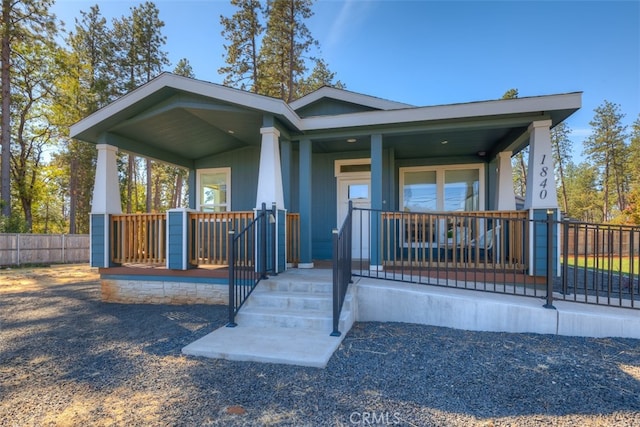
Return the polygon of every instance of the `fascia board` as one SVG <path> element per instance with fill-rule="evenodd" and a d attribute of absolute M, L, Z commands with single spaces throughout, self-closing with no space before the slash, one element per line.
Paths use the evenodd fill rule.
<path fill-rule="evenodd" d="M 362 112 L 332 116 L 319 116 L 302 119 L 302 131 L 308 131 L 355 127 L 396 124 L 466 118 L 539 112 L 547 112 L 557 110 L 578 110 L 581 106 L 581 92 L 567 94 L 499 100 L 437 106 L 421 107 L 387 111 Z"/>
<path fill-rule="evenodd" d="M 70 134 L 72 138 L 76 136 L 116 114 L 133 105 L 163 88 L 168 87 L 216 99 L 271 114 L 282 116 L 298 129 L 300 125 L 300 119 L 292 108 L 280 99 L 272 98 L 211 83 L 192 79 L 168 73 L 164 73 L 153 80 L 139 87 L 70 127 Z"/>

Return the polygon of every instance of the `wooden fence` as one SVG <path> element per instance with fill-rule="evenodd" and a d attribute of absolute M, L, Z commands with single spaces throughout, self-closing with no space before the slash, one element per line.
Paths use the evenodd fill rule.
<path fill-rule="evenodd" d="M 89 261 L 90 235 L 48 234 L 12 234 L 0 234 L 0 267 L 34 264 L 84 263 Z"/>

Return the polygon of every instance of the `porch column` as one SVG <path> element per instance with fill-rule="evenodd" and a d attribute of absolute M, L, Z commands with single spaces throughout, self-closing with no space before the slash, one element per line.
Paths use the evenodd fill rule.
<path fill-rule="evenodd" d="M 121 214 L 122 210 L 119 189 L 117 165 L 117 147 L 106 144 L 106 135 L 100 135 L 100 143 L 96 146 L 98 151 L 93 194 L 90 224 L 91 247 L 90 254 L 90 266 L 95 267 L 108 267 L 112 265 L 110 253 L 110 240 L 109 236 L 110 224 L 110 214 Z"/>
<path fill-rule="evenodd" d="M 271 206 L 275 202 L 278 209 L 285 209 L 284 203 L 281 165 L 280 161 L 279 140 L 280 132 L 274 127 L 263 127 L 260 131 L 262 135 L 261 150 L 259 168 L 258 183 L 256 203 L 256 209 L 260 209 L 264 202 L 267 206 Z"/>
<path fill-rule="evenodd" d="M 308 139 L 301 139 L 299 146 L 299 202 L 300 224 L 300 257 L 299 268 L 314 268 L 312 257 L 312 152 L 311 141 Z"/>
<path fill-rule="evenodd" d="M 498 153 L 498 172 L 497 191 L 496 198 L 497 196 L 496 210 L 516 210 L 515 193 L 513 183 L 513 175 L 511 159 L 512 153 L 511 151 L 506 151 Z"/>
<path fill-rule="evenodd" d="M 196 208 L 197 192 L 201 190 L 196 185 L 196 169 L 189 169 L 188 174 L 188 186 L 189 190 L 188 197 L 188 207 L 195 210 Z"/>
<path fill-rule="evenodd" d="M 551 120 L 535 121 L 529 127 L 528 131 L 530 135 L 530 145 L 526 188 L 525 209 L 545 209 L 549 208 L 554 209 L 558 209 L 556 190 L 554 171 L 554 161 L 552 151 L 550 131 Z"/>
<path fill-rule="evenodd" d="M 556 218 L 558 217 L 558 208 L 554 170 L 554 163 L 552 151 L 550 128 L 552 124 L 551 120 L 534 121 L 529 127 L 530 145 L 526 188 L 525 209 L 529 210 L 530 227 L 529 270 L 530 275 L 541 276 L 546 275 L 547 263 L 547 232 L 546 225 L 543 221 L 547 219 L 547 210 L 553 211 Z M 556 231 L 553 245 L 554 251 L 553 258 L 556 262 L 556 272 L 559 272 L 558 241 L 560 235 Z"/>
<path fill-rule="evenodd" d="M 291 141 L 283 139 L 280 143 L 280 150 L 281 162 L 283 185 L 283 191 L 284 207 L 291 211 Z"/>
<path fill-rule="evenodd" d="M 370 231 L 371 237 L 369 245 L 370 255 L 370 270 L 382 270 L 382 260 L 380 254 L 380 212 L 383 208 L 383 202 L 382 198 L 383 188 L 383 165 L 382 134 L 375 134 L 371 136 L 371 186 L 370 190 L 371 194 L 371 206 L 372 210 L 371 215 Z"/>

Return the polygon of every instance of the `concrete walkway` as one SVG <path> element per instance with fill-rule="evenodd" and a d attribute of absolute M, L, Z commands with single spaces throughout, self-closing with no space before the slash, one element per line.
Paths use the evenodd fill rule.
<path fill-rule="evenodd" d="M 223 327 L 188 345 L 182 349 L 183 354 L 240 361 L 248 361 L 287 364 L 324 368 L 355 320 L 355 315 L 351 312 L 353 296 L 349 294 L 343 308 L 339 329 L 342 334 L 337 337 L 331 336 L 333 319 L 332 292 L 332 277 L 331 270 L 320 269 L 308 270 L 293 269 L 259 283 L 236 316 L 236 328 Z"/>
<path fill-rule="evenodd" d="M 554 300 L 554 309 L 544 308 L 545 299 L 442 287 L 354 277 L 355 283 L 350 286 L 340 325 L 341 337 L 331 337 L 330 304 L 331 270 L 298 270 L 294 269 L 259 284 L 237 317 L 239 326 L 232 328 L 223 327 L 185 347 L 183 353 L 191 355 L 242 361 L 252 361 L 299 365 L 324 368 L 355 321 L 413 323 L 467 330 L 576 336 L 640 338 L 640 311 L 623 308 L 607 307 Z"/>

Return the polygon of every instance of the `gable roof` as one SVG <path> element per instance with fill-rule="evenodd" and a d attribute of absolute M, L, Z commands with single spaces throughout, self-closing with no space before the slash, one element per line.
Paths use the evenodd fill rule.
<path fill-rule="evenodd" d="M 290 103 L 291 108 L 296 111 L 311 104 L 319 101 L 325 98 L 341 101 L 366 107 L 376 110 L 388 110 L 414 107 L 412 105 L 383 99 L 376 97 L 327 86 L 323 86 L 315 91 L 300 98 Z"/>

